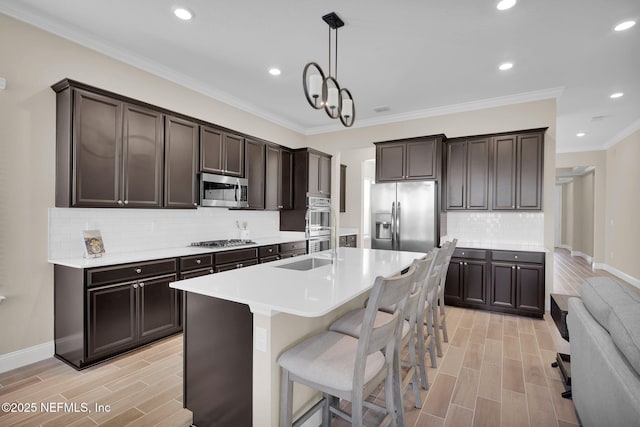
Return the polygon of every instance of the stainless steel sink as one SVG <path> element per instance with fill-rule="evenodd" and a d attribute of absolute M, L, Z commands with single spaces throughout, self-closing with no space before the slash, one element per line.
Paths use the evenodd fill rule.
<path fill-rule="evenodd" d="M 332 264 L 332 259 L 318 258 L 308 258 L 303 260 L 295 261 L 290 263 L 276 266 L 279 268 L 283 268 L 301 271 L 305 271 L 320 267 L 326 265 Z"/>

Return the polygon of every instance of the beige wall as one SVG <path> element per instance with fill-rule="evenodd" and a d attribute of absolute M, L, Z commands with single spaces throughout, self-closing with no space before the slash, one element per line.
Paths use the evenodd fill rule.
<path fill-rule="evenodd" d="M 638 245 L 640 238 L 640 222 L 638 218 L 640 211 L 640 194 L 637 189 L 640 182 L 640 169 L 638 165 L 640 157 L 640 129 L 606 151 L 606 166 L 607 170 L 606 183 L 606 264 L 638 280 L 640 279 L 640 267 Z"/>
<path fill-rule="evenodd" d="M 563 199 L 562 222 L 562 244 L 571 247 L 573 243 L 574 229 L 574 184 L 572 182 L 567 184 L 563 185 Z"/>
<path fill-rule="evenodd" d="M 594 207 L 593 214 L 593 249 L 591 254 L 595 263 L 605 263 L 606 212 L 607 208 L 607 189 L 606 184 L 608 172 L 607 161 L 607 155 L 605 151 L 590 151 L 588 152 L 566 153 L 560 153 L 556 155 L 556 167 L 560 168 L 564 168 L 580 166 L 594 166 L 593 179 L 593 203 Z M 572 246 L 569 242 L 563 239 L 563 243 Z"/>
<path fill-rule="evenodd" d="M 304 136 L 143 71 L 0 14 L 0 76 L 7 79 L 7 89 L 0 93 L 0 295 L 7 295 L 7 300 L 0 305 L 0 355 L 53 340 L 53 268 L 47 261 L 47 208 L 54 206 L 55 146 L 55 94 L 49 87 L 54 83 L 67 77 L 153 104 L 292 147 L 303 146 Z"/>
<path fill-rule="evenodd" d="M 563 235 L 562 244 L 570 247 L 572 251 L 593 258 L 594 252 L 594 174 L 590 173 L 586 175 L 575 177 L 573 182 L 563 185 L 563 213 L 561 218 L 563 230 Z"/>

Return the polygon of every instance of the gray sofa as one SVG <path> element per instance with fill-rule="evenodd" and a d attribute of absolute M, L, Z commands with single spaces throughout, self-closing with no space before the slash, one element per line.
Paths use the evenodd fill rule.
<path fill-rule="evenodd" d="M 569 298 L 568 321 L 571 355 L 572 396 L 578 414 L 584 427 L 597 426 L 640 426 L 640 294 L 613 279 L 602 277 L 585 279 L 581 292 L 581 298 Z"/>

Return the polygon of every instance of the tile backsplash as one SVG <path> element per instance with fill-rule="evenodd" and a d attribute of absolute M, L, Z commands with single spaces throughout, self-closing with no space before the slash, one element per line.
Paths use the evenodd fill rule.
<path fill-rule="evenodd" d="M 448 238 L 457 238 L 461 241 L 468 242 L 487 242 L 532 245 L 544 245 L 544 213 L 540 212 L 446 212 L 446 234 Z"/>
<path fill-rule="evenodd" d="M 277 236 L 279 232 L 279 212 L 230 210 L 222 208 L 199 208 L 195 210 L 143 209 L 94 209 L 72 208 L 49 208 L 49 259 L 83 257 L 82 230 L 100 229 L 107 253 L 117 253 L 185 246 L 196 241 L 220 239 L 239 238 L 239 231 L 236 226 L 236 220 L 248 222 L 249 238 L 259 238 Z"/>

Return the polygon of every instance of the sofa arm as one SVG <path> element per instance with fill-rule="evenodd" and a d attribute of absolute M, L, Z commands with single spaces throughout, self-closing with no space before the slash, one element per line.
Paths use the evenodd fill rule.
<path fill-rule="evenodd" d="M 567 322 L 571 338 L 571 376 L 573 401 L 581 421 L 585 427 L 594 426 L 625 426 L 636 425 L 640 419 L 640 376 L 630 365 L 613 343 L 609 334 L 591 315 L 579 298 L 570 298 Z"/>

